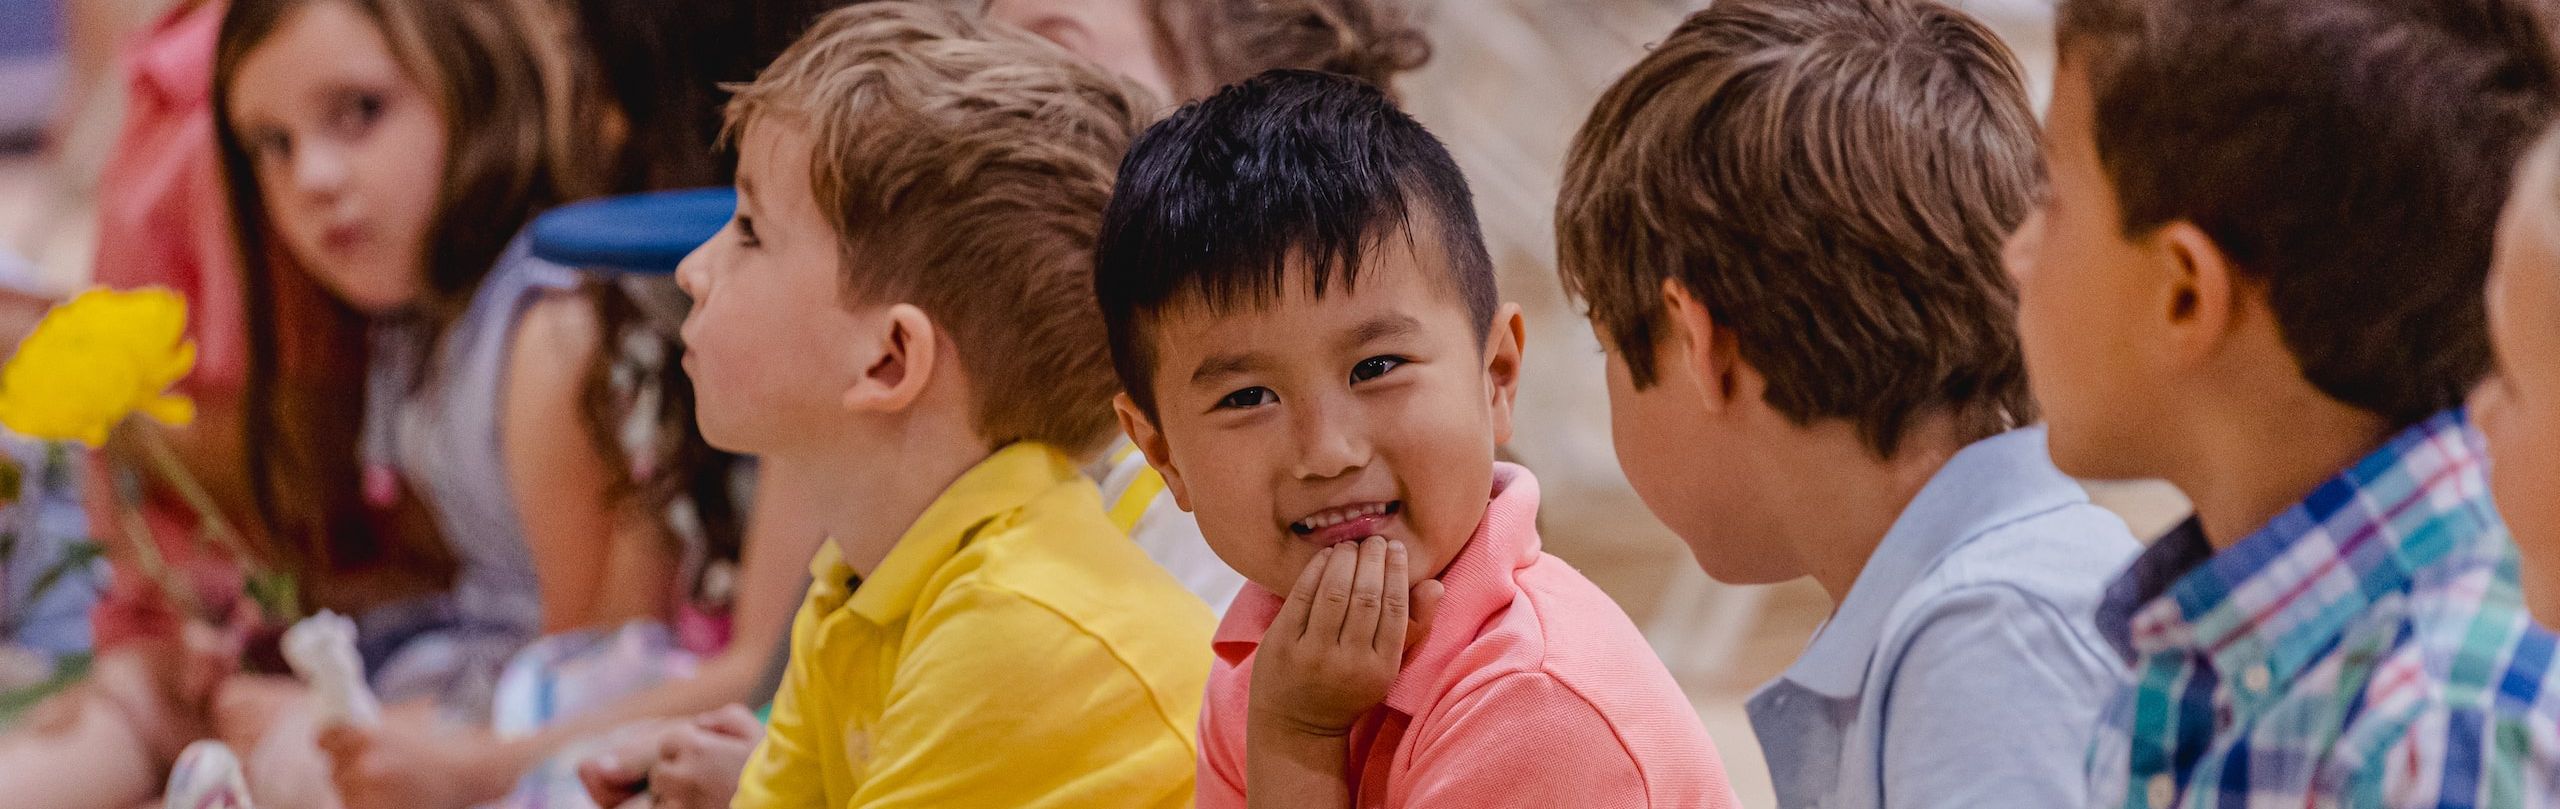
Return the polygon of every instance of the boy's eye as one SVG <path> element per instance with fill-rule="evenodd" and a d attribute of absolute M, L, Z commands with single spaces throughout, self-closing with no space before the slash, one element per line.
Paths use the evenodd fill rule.
<path fill-rule="evenodd" d="M 1268 388 L 1253 387 L 1236 391 L 1227 395 L 1218 402 L 1217 409 L 1247 409 L 1269 404 L 1277 398 Z"/>
<path fill-rule="evenodd" d="M 1362 360 L 1352 369 L 1351 380 L 1356 383 L 1376 378 L 1407 362 L 1399 357 L 1381 356 Z"/>
<path fill-rule="evenodd" d="M 757 236 L 752 219 L 744 214 L 735 214 L 732 219 L 739 235 L 741 246 L 751 247 L 760 246 L 760 241 Z"/>

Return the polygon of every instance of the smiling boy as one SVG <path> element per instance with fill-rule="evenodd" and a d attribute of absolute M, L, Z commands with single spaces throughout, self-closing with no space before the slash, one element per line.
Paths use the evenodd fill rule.
<path fill-rule="evenodd" d="M 1189 106 L 1142 135 L 1123 164 L 1097 249 L 1096 285 L 1125 393 L 1116 401 L 1121 421 L 1220 556 L 1250 581 L 1221 623 L 1201 731 L 1201 806 L 1732 806 L 1712 744 L 1683 695 L 1629 621 L 1599 589 L 1538 546 L 1536 481 L 1524 468 L 1495 462 L 1494 448 L 1509 436 L 1524 330 L 1516 305 L 1497 304 L 1491 267 L 1463 178 L 1441 144 L 1370 85 L 1327 74 L 1275 70 Z"/>

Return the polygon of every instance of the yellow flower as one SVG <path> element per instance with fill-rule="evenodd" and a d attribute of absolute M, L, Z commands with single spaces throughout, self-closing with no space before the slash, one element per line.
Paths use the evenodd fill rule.
<path fill-rule="evenodd" d="M 182 297 L 160 286 L 121 292 L 104 287 L 92 289 L 48 312 L 0 372 L 0 424 L 25 436 L 42 440 L 77 440 L 94 447 L 102 444 L 113 427 L 135 411 L 166 424 L 185 425 L 194 419 L 194 403 L 167 390 L 194 367 L 196 345 L 184 339 L 186 307 Z"/>

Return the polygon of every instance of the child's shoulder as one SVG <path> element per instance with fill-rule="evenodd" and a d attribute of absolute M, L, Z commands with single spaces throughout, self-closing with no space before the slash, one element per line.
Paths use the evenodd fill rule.
<path fill-rule="evenodd" d="M 1605 592 L 1561 559 L 1542 553 L 1515 576 L 1519 586 L 1509 605 L 1486 620 L 1441 673 L 1434 704 L 1416 718 L 1415 737 L 1424 752 L 1466 750 L 1452 755 L 1497 755 L 1571 758 L 1587 780 L 1618 768 L 1631 768 L 1648 793 L 1693 795 L 1719 792 L 1723 777 L 1714 746 L 1688 699 L 1634 624 Z"/>
<path fill-rule="evenodd" d="M 1015 511 L 981 525 L 965 538 L 934 589 L 944 598 L 965 593 L 976 599 L 1004 599 L 1022 601 L 1054 616 L 1073 631 L 1099 636 L 1109 642 L 1151 641 L 1149 645 L 1187 644 L 1205 650 L 1212 621 L 1206 606 L 1142 551 L 1109 520 L 1093 487 L 1079 480 L 1053 486 Z"/>
<path fill-rule="evenodd" d="M 2345 780 L 2359 790 L 2391 793 L 2457 768 L 2477 771 L 2471 782 L 2483 789 L 2526 789 L 2528 794 L 2548 795 L 2560 788 L 2560 664 L 2560 638 L 2536 624 L 2514 599 L 2512 577 L 2494 567 L 2473 569 L 2446 577 L 2443 586 L 2468 591 L 2468 598 L 2428 598 L 2422 589 L 2368 612 L 2339 642 L 2340 649 L 2309 677 L 2352 685 L 2341 697 L 2357 706 L 2327 756 L 2328 777 Z"/>
<path fill-rule="evenodd" d="M 1634 622 L 1611 596 L 1570 564 L 1542 551 L 1535 560 L 1518 572 L 1513 602 L 1486 621 L 1456 657 L 1451 668 L 1453 691 L 1508 678 L 1544 679 L 1591 702 L 1603 713 L 1675 702 L 1685 710 L 1687 701 Z"/>
<path fill-rule="evenodd" d="M 2003 613 L 2006 618 L 2021 621 L 2062 621 L 2076 624 L 2094 638 L 2094 613 L 2107 587 L 2143 548 L 2119 517 L 2103 507 L 2082 500 L 2055 505 L 1991 527 L 1951 547 L 1926 567 L 1896 601 L 1887 620 L 1888 627 L 1913 630 L 1958 602 L 2024 604 L 2036 609 Z M 2002 597 L 1989 600 L 1971 597 L 1995 590 Z"/>

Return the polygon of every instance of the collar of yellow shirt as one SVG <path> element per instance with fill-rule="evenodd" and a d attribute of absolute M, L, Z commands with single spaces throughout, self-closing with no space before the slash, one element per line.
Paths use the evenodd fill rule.
<path fill-rule="evenodd" d="M 1001 530 L 1020 508 L 1055 486 L 1086 481 L 1071 458 L 1046 444 L 1018 442 L 1000 449 L 958 478 L 916 519 L 870 576 L 864 577 L 857 592 L 850 585 L 856 573 L 844 562 L 833 538 L 823 543 L 811 563 L 813 599 L 824 613 L 844 605 L 875 625 L 887 625 L 906 618 L 929 579 L 957 553 L 969 538 L 987 530 Z"/>

